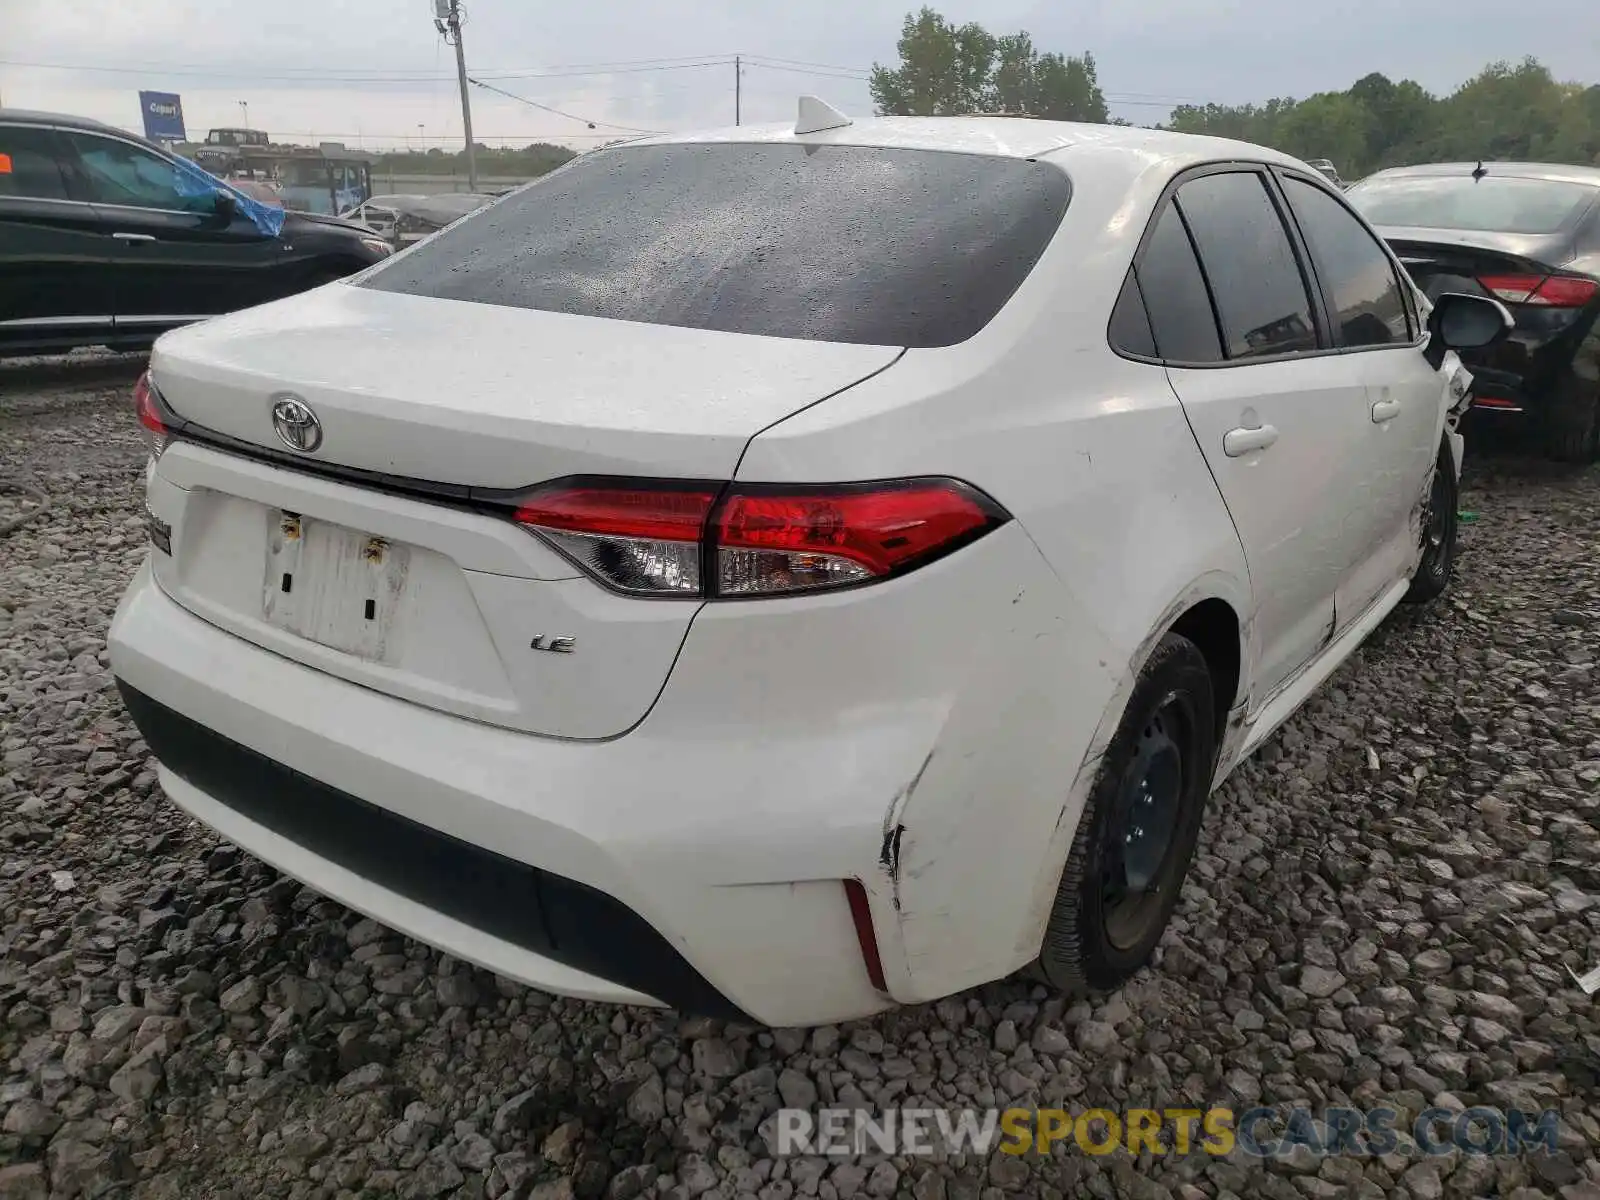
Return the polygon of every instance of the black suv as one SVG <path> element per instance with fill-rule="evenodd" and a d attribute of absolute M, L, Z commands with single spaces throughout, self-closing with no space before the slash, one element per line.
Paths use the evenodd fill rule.
<path fill-rule="evenodd" d="M 219 181 L 196 188 L 196 170 L 150 142 L 93 120 L 0 108 L 0 355 L 59 351 L 89 344 L 130 350 L 146 347 L 164 330 L 295 293 L 355 272 L 387 256 L 393 249 L 370 230 L 330 218 L 289 212 L 275 234 L 271 224 L 251 215 L 252 201 Z"/>

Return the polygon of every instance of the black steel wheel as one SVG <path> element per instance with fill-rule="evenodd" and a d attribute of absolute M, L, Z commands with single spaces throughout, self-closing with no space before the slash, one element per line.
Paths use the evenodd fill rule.
<path fill-rule="evenodd" d="M 1076 993 L 1115 988 L 1148 961 L 1169 920 L 1193 853 L 1217 757 L 1216 705 L 1206 661 L 1194 643 L 1176 634 L 1166 634 L 1139 676 L 1121 723 L 1107 748 L 1078 825 L 1034 972 L 1055 986 Z"/>
<path fill-rule="evenodd" d="M 1424 603 L 1437 598 L 1446 590 L 1454 567 L 1457 541 L 1459 495 L 1453 459 L 1448 447 L 1441 447 L 1428 498 L 1422 511 L 1420 523 L 1421 555 L 1404 601 L 1411 603 Z"/>

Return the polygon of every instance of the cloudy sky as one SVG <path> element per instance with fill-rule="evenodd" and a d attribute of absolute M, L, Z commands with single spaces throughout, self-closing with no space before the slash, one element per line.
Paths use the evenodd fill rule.
<path fill-rule="evenodd" d="M 371 149 L 459 140 L 461 126 L 452 55 L 431 25 L 431 0 L 269 0 L 207 0 L 193 5 L 124 0 L 0 0 L 0 101 L 9 106 L 71 112 L 138 128 L 138 89 L 180 92 L 191 137 L 214 125 L 240 125 L 245 101 L 250 123 L 283 141 L 337 140 Z M 870 109 L 864 73 L 875 62 L 893 63 L 899 27 L 914 0 L 564 0 L 466 0 L 468 70 L 501 88 L 570 117 L 473 88 L 474 133 L 494 145 L 554 139 L 578 147 L 629 129 L 680 129 L 733 123 L 734 53 L 750 56 L 743 74 L 744 121 L 787 119 L 800 92 L 815 92 L 850 112 Z M 1535 55 L 1565 79 L 1600 82 L 1600 25 L 1591 0 L 1544 0 L 1532 7 L 1497 0 L 1341 0 L 1319 3 L 1277 0 L 954 0 L 936 6 L 954 21 L 976 20 L 996 33 L 1027 29 L 1040 49 L 1093 53 L 1114 114 L 1152 123 L 1176 102 L 1242 102 L 1343 87 L 1374 69 L 1445 92 L 1491 59 Z"/>

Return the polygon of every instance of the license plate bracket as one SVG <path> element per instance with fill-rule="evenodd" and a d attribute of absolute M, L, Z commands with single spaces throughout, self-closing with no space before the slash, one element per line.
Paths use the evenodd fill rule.
<path fill-rule="evenodd" d="M 387 658 L 410 566 L 410 548 L 358 530 L 284 511 L 272 513 L 263 583 L 263 615 L 267 623 L 311 641 L 367 660 L 381 661 Z"/>

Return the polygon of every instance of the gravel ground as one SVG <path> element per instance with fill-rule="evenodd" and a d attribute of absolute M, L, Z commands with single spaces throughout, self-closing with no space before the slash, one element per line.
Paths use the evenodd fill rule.
<path fill-rule="evenodd" d="M 1004 1195 L 1357 1197 L 1600 1196 L 1600 1008 L 1567 975 L 1600 964 L 1600 471 L 1564 472 L 1510 456 L 1475 464 L 1466 485 L 1461 576 L 1444 603 L 1393 617 L 1353 662 L 1213 799 L 1190 884 L 1156 966 L 1115 996 L 1070 1005 L 1020 981 L 837 1029 L 764 1031 L 554 999 L 466 967 L 355 915 L 244 856 L 169 806 L 107 676 L 103 636 L 121 588 L 145 551 L 139 518 L 142 453 L 127 397 L 137 361 L 84 354 L 69 361 L 0 363 L 0 482 L 31 482 L 53 497 L 50 511 L 0 539 L 0 1136 L 0 1197 L 491 1197 L 912 1196 L 919 1200 L 997 1200 Z M 1560 1151 L 1551 1157 L 1343 1160 L 1272 1165 L 1192 1156 L 962 1160 L 772 1160 L 760 1124 L 780 1104 L 942 1105 L 1374 1105 L 1381 1097 L 1414 1114 L 1429 1103 L 1563 1109 Z M 0 486 L 0 528 L 32 502 Z"/>

